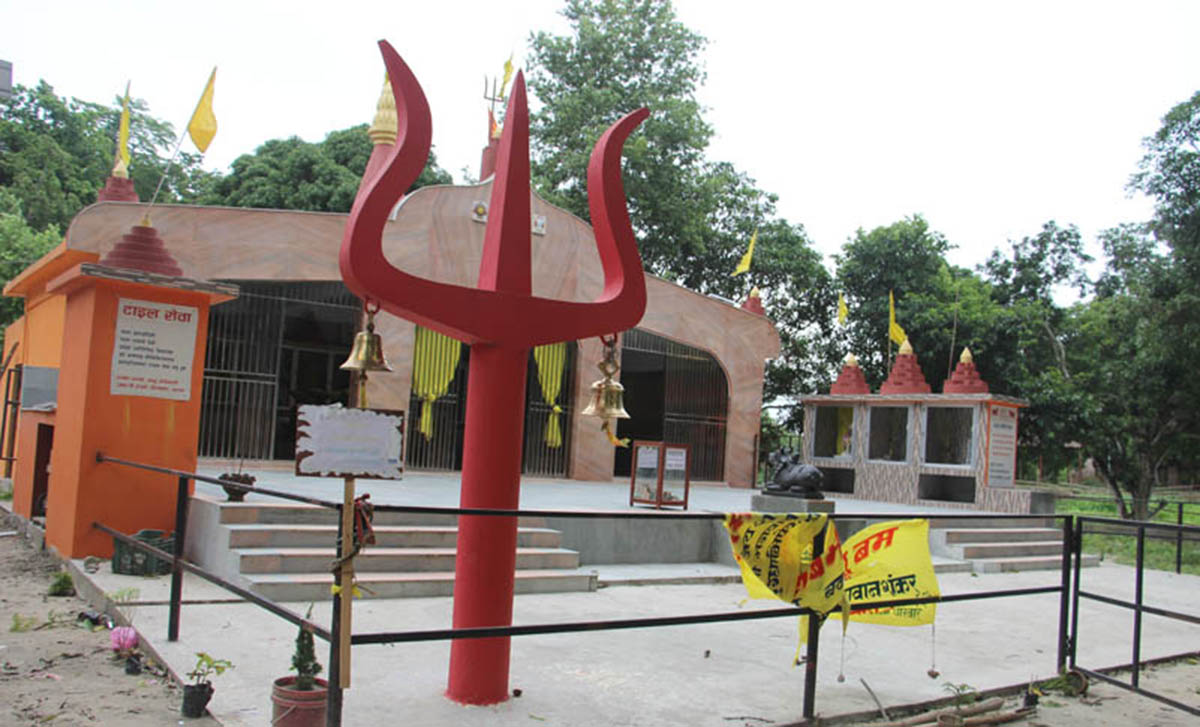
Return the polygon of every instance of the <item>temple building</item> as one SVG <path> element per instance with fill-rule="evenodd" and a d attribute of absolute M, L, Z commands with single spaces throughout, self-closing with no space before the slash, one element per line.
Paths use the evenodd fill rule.
<path fill-rule="evenodd" d="M 829 394 L 803 397 L 806 436 L 803 441 L 803 460 L 818 467 L 824 475 L 823 490 L 866 500 L 1023 514 L 1044 512 L 1046 504 L 1032 491 L 1014 488 L 1015 480 L 1019 410 L 1029 404 L 1024 400 L 992 393 L 978 372 L 969 349 L 965 349 L 951 377 L 944 382 L 941 393 L 931 393 L 910 343 L 905 340 L 880 391 L 872 393 L 854 356 L 849 355 Z"/>
<path fill-rule="evenodd" d="M 0 438 L 2 455 L 28 459 L 14 484 L 30 516 L 37 515 L 53 476 L 46 471 L 54 436 L 58 373 L 66 342 L 90 331 L 69 329 L 65 297 L 52 286 L 57 277 L 83 263 L 144 268 L 143 251 L 160 248 L 175 268 L 156 269 L 157 274 L 209 282 L 237 294 L 221 296 L 209 311 L 196 456 L 226 460 L 292 460 L 294 455 L 297 404 L 350 403 L 351 376 L 340 368 L 363 321 L 362 303 L 343 286 L 337 262 L 346 214 L 178 205 L 145 208 L 123 170 L 116 168 L 95 203 L 75 215 L 61 244 L 5 285 L 4 295 L 24 298 L 24 315 L 4 331 L 7 401 Z M 630 419 L 618 421 L 617 436 L 692 445 L 692 480 L 749 486 L 754 480 L 765 362 L 779 354 L 780 339 L 756 296 L 737 307 L 647 274 L 647 309 L 637 328 L 620 333 L 620 375 Z M 372 374 L 367 385 L 370 407 L 407 411 L 406 468 L 454 471 L 461 467 L 469 347 L 383 312 L 374 319 L 393 373 Z M 524 473 L 583 480 L 605 480 L 629 474 L 629 450 L 613 447 L 594 418 L 582 416 L 603 350 L 599 339 L 543 346 L 530 353 L 526 387 Z M 384 251 L 391 263 L 407 272 L 441 282 L 474 287 L 479 271 L 497 141 L 490 132 L 479 185 L 423 187 L 403 198 L 383 232 Z M 585 302 L 596 298 L 602 287 L 602 270 L 592 230 L 584 221 L 532 194 L 533 295 Z M 395 144 L 395 109 L 389 92 L 382 95 L 370 136 L 376 145 Z"/>

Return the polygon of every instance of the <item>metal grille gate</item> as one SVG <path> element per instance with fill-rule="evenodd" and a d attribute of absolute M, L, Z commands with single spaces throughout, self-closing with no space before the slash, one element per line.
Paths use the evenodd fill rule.
<path fill-rule="evenodd" d="M 414 394 L 410 396 L 406 456 L 406 466 L 415 470 L 455 471 L 461 469 L 470 347 L 463 344 L 454 377 L 446 392 L 430 405 Z M 561 390 L 557 402 L 561 410 L 560 421 L 562 444 L 552 448 L 544 441 L 551 406 L 543 400 L 535 362 L 531 353 L 527 369 L 523 449 L 523 473 L 548 476 L 567 476 L 571 441 L 570 437 L 571 395 L 573 389 L 577 346 L 575 342 L 568 342 Z M 423 406 L 432 406 L 431 436 L 427 437 L 420 431 L 419 424 Z M 414 358 L 430 354 L 422 351 L 414 351 Z"/>
<path fill-rule="evenodd" d="M 349 352 L 362 304 L 341 282 L 273 282 L 233 280 L 242 288 L 239 298 L 211 309 L 205 365 L 199 447 L 200 456 L 245 459 L 290 459 L 294 451 L 294 409 L 298 403 L 347 403 L 348 375 L 335 369 Z"/>
<path fill-rule="evenodd" d="M 622 340 L 622 356 L 627 351 L 661 356 L 663 397 L 661 431 L 662 441 L 691 444 L 691 477 L 696 480 L 724 480 L 724 456 L 728 402 L 728 384 L 724 371 L 713 356 L 702 350 L 636 328 L 624 333 Z"/>

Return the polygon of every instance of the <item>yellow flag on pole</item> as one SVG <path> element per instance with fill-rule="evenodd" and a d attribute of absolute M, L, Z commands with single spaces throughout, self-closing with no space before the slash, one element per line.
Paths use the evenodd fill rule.
<path fill-rule="evenodd" d="M 757 228 L 752 235 L 746 253 L 744 254 L 735 270 L 732 274 L 734 276 L 745 273 L 749 271 L 756 242 L 757 234 Z"/>
<path fill-rule="evenodd" d="M 889 336 L 891 340 L 898 344 L 902 344 L 907 339 L 907 335 L 903 328 L 896 322 L 894 299 L 892 291 L 889 291 Z"/>
<path fill-rule="evenodd" d="M 505 96 L 505 92 L 510 81 L 514 70 L 512 59 L 512 53 L 510 56 L 505 62 L 503 68 L 503 75 L 501 88 L 499 96 L 502 100 Z"/>
<path fill-rule="evenodd" d="M 127 86 L 123 100 L 122 109 L 119 126 L 117 151 L 119 159 L 123 162 L 127 168 L 131 160 L 128 148 L 130 119 L 129 104 L 129 95 L 130 85 L 127 81 Z"/>
<path fill-rule="evenodd" d="M 839 292 L 838 298 L 837 315 L 837 320 L 839 325 L 844 326 L 848 318 L 848 307 L 843 294 Z"/>
<path fill-rule="evenodd" d="M 204 91 L 190 120 L 187 127 L 188 134 L 198 150 L 202 153 L 206 151 L 217 131 L 217 121 L 214 114 L 212 103 L 216 68 L 214 67 Z"/>

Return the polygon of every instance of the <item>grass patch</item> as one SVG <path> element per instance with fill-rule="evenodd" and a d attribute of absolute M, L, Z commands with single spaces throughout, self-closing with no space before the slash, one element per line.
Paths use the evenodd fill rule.
<path fill-rule="evenodd" d="M 1090 554 L 1096 554 L 1121 564 L 1132 565 L 1136 564 L 1136 531 L 1130 529 L 1127 534 L 1085 533 L 1083 537 L 1083 552 Z M 1145 563 L 1148 568 L 1174 571 L 1176 560 L 1176 538 L 1173 532 L 1147 530 L 1145 550 Z M 1060 498 L 1056 503 L 1056 514 L 1067 514 L 1119 519 L 1116 502 Z M 1200 575 L 1200 536 L 1188 533 L 1182 543 L 1182 572 Z M 1151 518 L 1152 521 L 1176 524 L 1178 516 L 1177 505 L 1170 504 Z M 1184 506 L 1184 525 L 1200 525 L 1200 505 L 1189 503 Z M 1087 524 L 1086 528 L 1095 528 L 1097 524 Z"/>

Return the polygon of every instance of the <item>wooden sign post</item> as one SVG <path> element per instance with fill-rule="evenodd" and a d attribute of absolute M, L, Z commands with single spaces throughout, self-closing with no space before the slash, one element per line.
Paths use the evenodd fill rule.
<path fill-rule="evenodd" d="M 360 547 L 355 538 L 355 519 L 356 479 L 401 479 L 403 471 L 404 412 L 398 411 L 346 408 L 339 405 L 303 405 L 297 408 L 296 474 L 300 476 L 342 477 L 344 481 L 337 573 L 338 587 L 337 612 L 339 670 L 337 676 L 338 686 L 344 689 L 350 687 L 350 658 L 354 570 L 353 559 Z"/>

